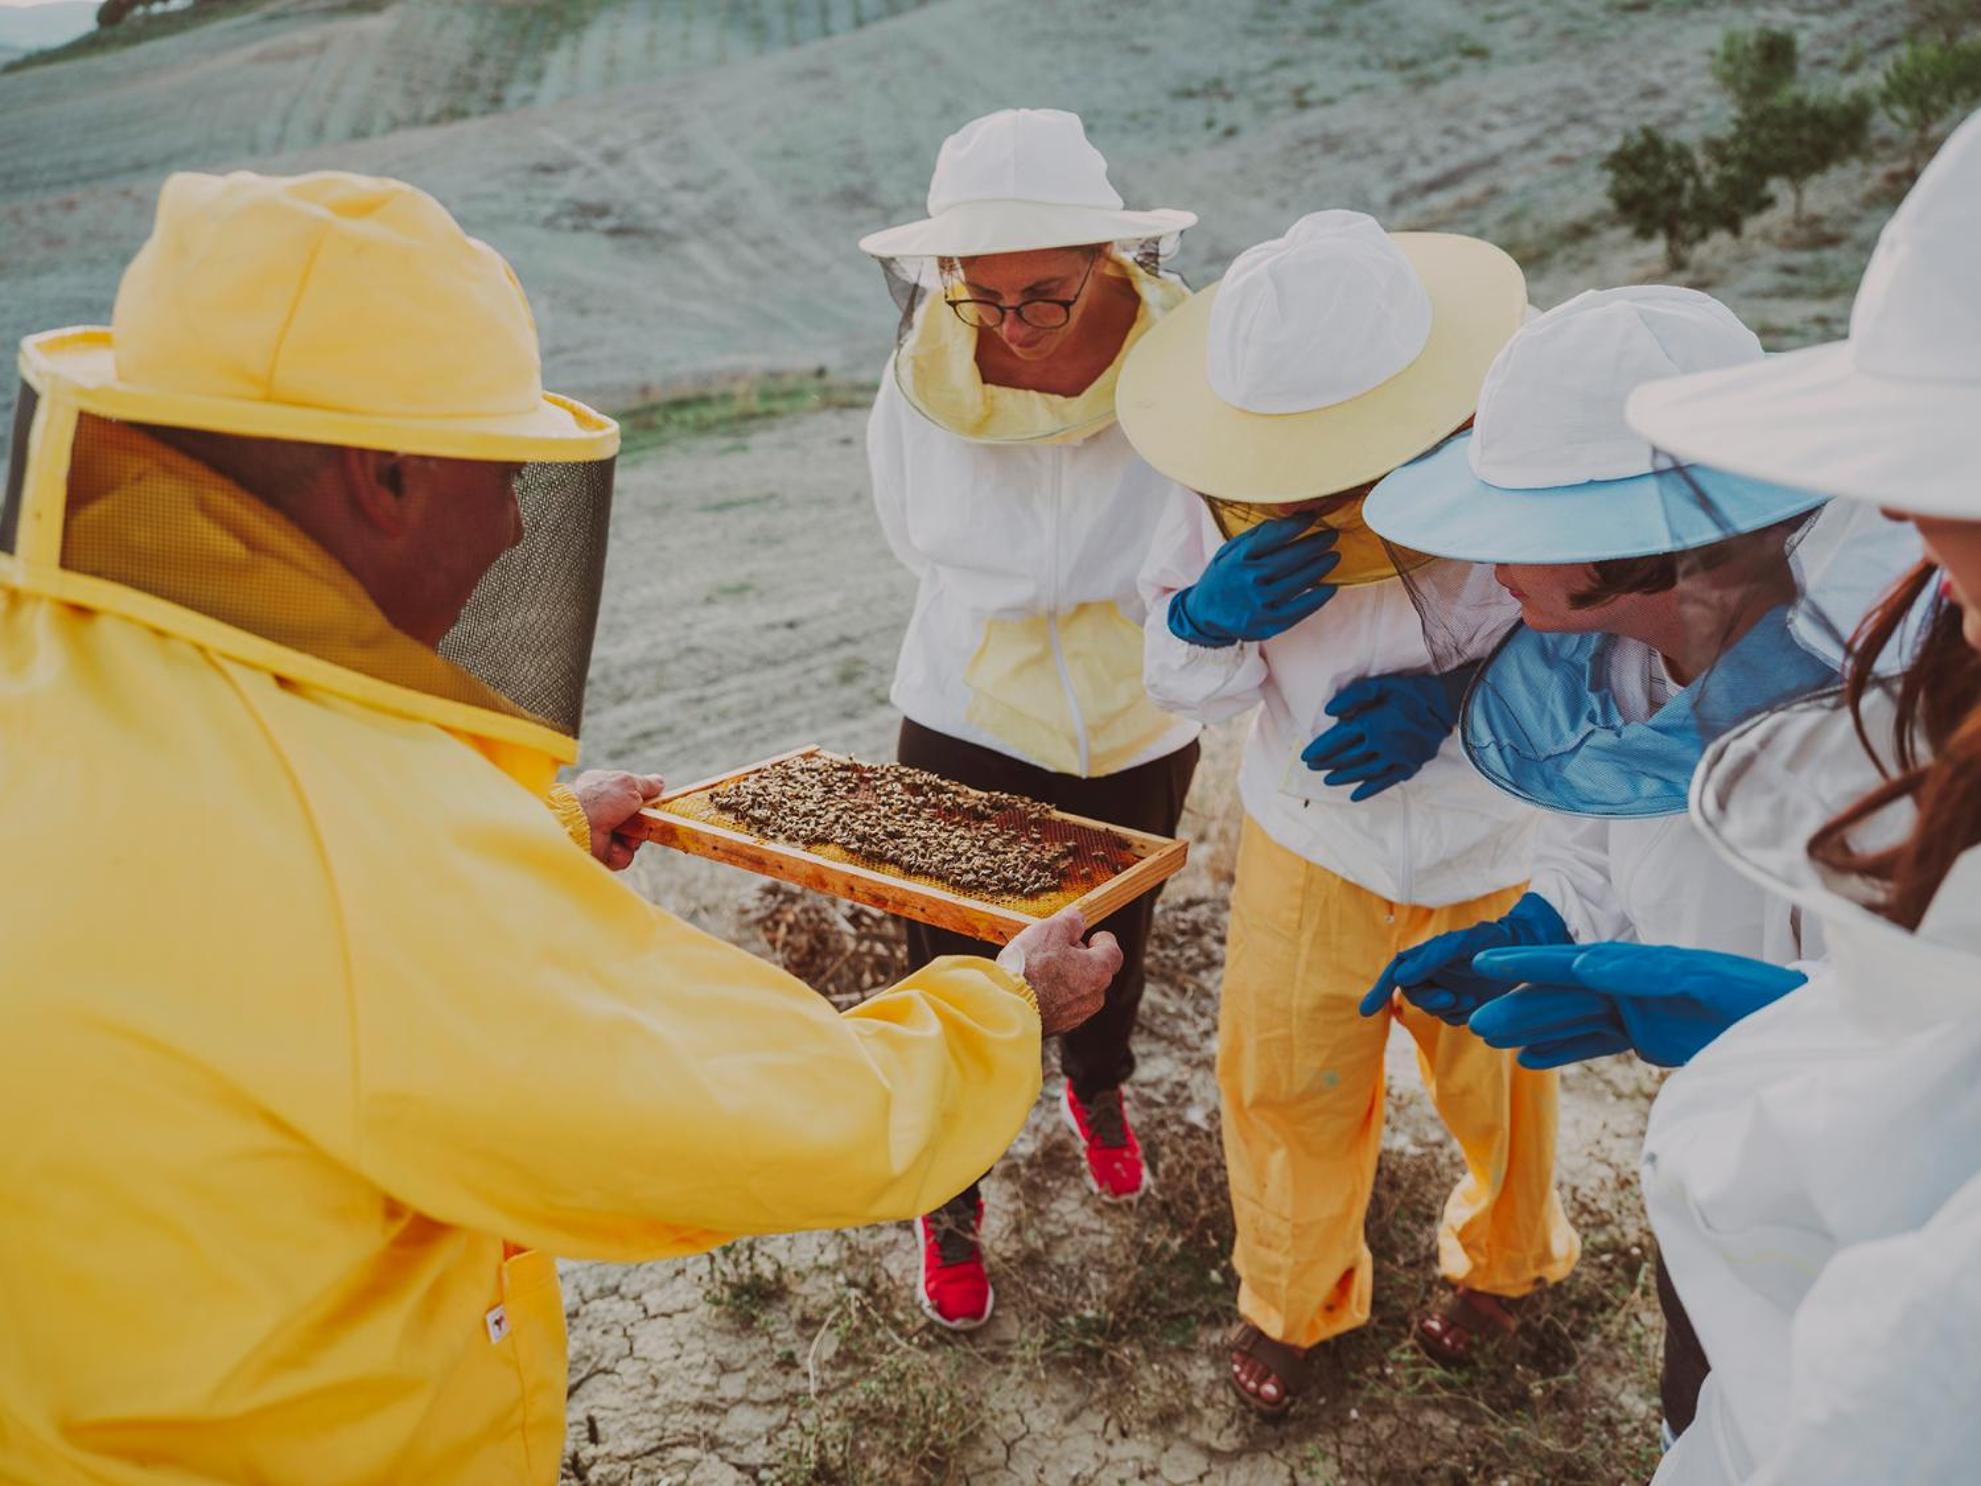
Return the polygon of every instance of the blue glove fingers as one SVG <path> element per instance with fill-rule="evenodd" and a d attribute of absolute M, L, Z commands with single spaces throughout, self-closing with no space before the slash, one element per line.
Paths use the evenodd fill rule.
<path fill-rule="evenodd" d="M 1302 752 L 1302 760 L 1311 768 L 1318 769 L 1327 768 L 1348 755 L 1357 752 L 1367 745 L 1363 730 L 1350 724 L 1338 723 L 1314 739 Z"/>
<path fill-rule="evenodd" d="M 1799 986 L 1807 979 L 1802 973 L 1746 957 L 1711 951 L 1684 949 L 1671 946 L 1610 942 L 1588 946 L 1576 966 L 1576 978 L 1593 989 L 1647 998 L 1690 997 L 1712 1003 L 1735 997 L 1745 1000 L 1758 991 L 1766 1002 Z"/>
<path fill-rule="evenodd" d="M 1372 1016 L 1387 1008 L 1396 990 L 1428 981 L 1435 972 L 1449 964 L 1463 959 L 1467 952 L 1465 941 L 1475 930 L 1451 930 L 1393 956 L 1359 1004 L 1361 1016 Z"/>
<path fill-rule="evenodd" d="M 1245 565 L 1259 586 L 1307 587 L 1322 580 L 1339 565 L 1342 556 L 1324 544 L 1303 540 L 1287 547 L 1249 556 Z"/>
<path fill-rule="evenodd" d="M 1470 1022 L 1471 1030 L 1492 1047 L 1520 1046 L 1603 1027 L 1618 1028 L 1621 1024 L 1615 1007 L 1608 997 L 1576 988 L 1545 985 L 1531 985 L 1501 995 L 1480 1008 Z"/>
<path fill-rule="evenodd" d="M 1350 803 L 1360 803 L 1408 780 L 1418 771 L 1414 768 L 1392 766 L 1379 776 L 1358 786 L 1350 795 Z"/>
<path fill-rule="evenodd" d="M 1522 1051 L 1516 1058 L 1521 1067 L 1534 1071 L 1544 1071 L 1595 1058 L 1632 1051 L 1632 1044 L 1628 1036 L 1620 1031 L 1612 1030 L 1537 1044 Z"/>
<path fill-rule="evenodd" d="M 1335 786 L 1359 783 L 1389 772 L 1396 764 L 1373 750 L 1351 756 L 1338 767 L 1324 775 L 1323 781 L 1326 785 Z"/>
<path fill-rule="evenodd" d="M 1317 527 L 1311 513 L 1297 512 L 1292 514 L 1269 519 L 1231 539 L 1220 551 L 1230 551 L 1242 556 L 1265 555 L 1281 551 L 1303 540 L 1324 551 L 1333 548 L 1339 534 L 1333 527 Z"/>
<path fill-rule="evenodd" d="M 1378 675 L 1360 678 L 1345 685 L 1331 698 L 1324 708 L 1326 714 L 1344 720 L 1381 702 L 1387 694 L 1389 677 Z"/>
<path fill-rule="evenodd" d="M 1263 607 L 1264 616 L 1278 626 L 1272 633 L 1278 633 L 1298 623 L 1321 608 L 1333 598 L 1337 591 L 1334 586 L 1321 584 L 1289 597 L 1272 601 Z"/>
<path fill-rule="evenodd" d="M 1497 948 L 1484 951 L 1474 957 L 1471 967 L 1474 972 L 1495 980 L 1560 985 L 1583 985 L 1577 970 L 1579 959 L 1587 953 L 1587 947 L 1573 944 L 1550 945 Z"/>

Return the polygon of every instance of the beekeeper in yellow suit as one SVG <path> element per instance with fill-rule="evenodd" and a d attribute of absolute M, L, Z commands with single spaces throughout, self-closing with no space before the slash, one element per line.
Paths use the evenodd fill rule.
<path fill-rule="evenodd" d="M 843 1017 L 787 975 L 646 905 L 578 848 L 543 802 L 574 745 L 602 566 L 617 426 L 540 388 L 536 330 L 514 273 L 425 194 L 399 183 L 330 173 L 296 177 L 174 175 L 105 328 L 30 337 L 0 526 L 0 1121 L 0 1480 L 554 1483 L 564 1436 L 565 1336 L 553 1254 L 633 1261 L 688 1254 L 736 1234 L 908 1218 L 970 1181 L 1004 1149 L 1038 1095 L 1040 1036 L 1098 1006 L 1119 954 L 1056 920 L 990 961 L 944 959 Z M 577 839 L 625 822 L 617 821 L 561 810 Z"/>

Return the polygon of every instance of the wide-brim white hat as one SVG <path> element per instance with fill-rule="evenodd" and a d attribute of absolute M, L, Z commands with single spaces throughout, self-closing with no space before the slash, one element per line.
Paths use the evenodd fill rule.
<path fill-rule="evenodd" d="M 963 202 L 938 215 L 879 231 L 859 240 L 863 252 L 878 258 L 922 256 L 962 257 L 1169 237 L 1196 224 L 1195 213 L 1173 209 L 1130 211 L 1007 199 Z"/>
<path fill-rule="evenodd" d="M 1105 160 L 1087 139 L 1079 117 L 1060 110 L 1015 109 L 996 112 L 973 121 L 944 141 L 929 185 L 927 217 L 871 233 L 860 240 L 861 251 L 878 258 L 934 256 L 957 257 L 1170 237 L 1196 224 L 1195 213 L 1175 209 L 1129 210 L 1109 181 Z"/>
<path fill-rule="evenodd" d="M 1625 417 L 1638 433 L 1671 456 L 1763 480 L 1927 514 L 1981 521 L 1981 245 L 1981 113 L 1956 131 L 1885 227 L 1854 304 L 1849 339 L 1776 356 L 1759 363 L 1643 385 L 1629 399 Z"/>
<path fill-rule="evenodd" d="M 1634 393 L 1626 410 L 1633 428 L 1678 460 L 1710 464 L 1751 478 L 1941 516 L 1981 519 L 1981 381 L 1966 384 L 1899 379 L 1865 371 L 1848 340 L 1778 355 L 1761 364 L 1652 383 Z"/>

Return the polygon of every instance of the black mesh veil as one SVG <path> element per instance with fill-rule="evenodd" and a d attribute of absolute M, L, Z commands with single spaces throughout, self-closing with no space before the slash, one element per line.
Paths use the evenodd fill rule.
<path fill-rule="evenodd" d="M 25 475 L 28 435 L 34 419 L 38 396 L 33 386 L 23 384 L 19 390 L 13 419 L 8 468 L 4 492 L 0 499 L 0 553 L 13 553 L 16 549 Z"/>
<path fill-rule="evenodd" d="M 408 690 L 577 737 L 602 584 L 615 460 L 513 463 L 405 456 L 393 479 L 421 480 L 431 518 L 382 538 L 350 513 L 361 507 L 338 447 L 124 422 L 86 412 L 79 415 L 69 455 L 60 568 L 153 596 L 295 653 Z M 12 543 L 27 452 L 26 423 L 17 423 L 0 536 Z"/>

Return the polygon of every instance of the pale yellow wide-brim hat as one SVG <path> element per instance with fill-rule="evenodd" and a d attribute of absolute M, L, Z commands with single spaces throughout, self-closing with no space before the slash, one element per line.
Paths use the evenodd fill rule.
<path fill-rule="evenodd" d="M 1524 274 L 1506 253 L 1483 240 L 1445 233 L 1386 232 L 1358 211 L 1324 211 L 1304 217 L 1282 237 L 1242 253 L 1225 276 L 1164 318 L 1137 342 L 1122 371 L 1116 400 L 1120 425 L 1142 458 L 1162 474 L 1205 496 L 1259 504 L 1291 503 L 1346 490 L 1379 478 L 1439 443 L 1472 416 L 1486 372 L 1528 312 Z"/>
<path fill-rule="evenodd" d="M 62 383 L 83 411 L 125 421 L 465 459 L 577 462 L 609 458 L 618 450 L 618 424 L 581 403 L 544 392 L 535 322 L 518 278 L 496 250 L 466 234 L 434 198 L 404 182 L 331 171 L 282 178 L 238 171 L 227 175 L 174 173 L 160 191 L 154 229 L 124 274 L 109 327 L 80 327 L 32 336 L 22 343 L 21 371 L 38 391 Z"/>

